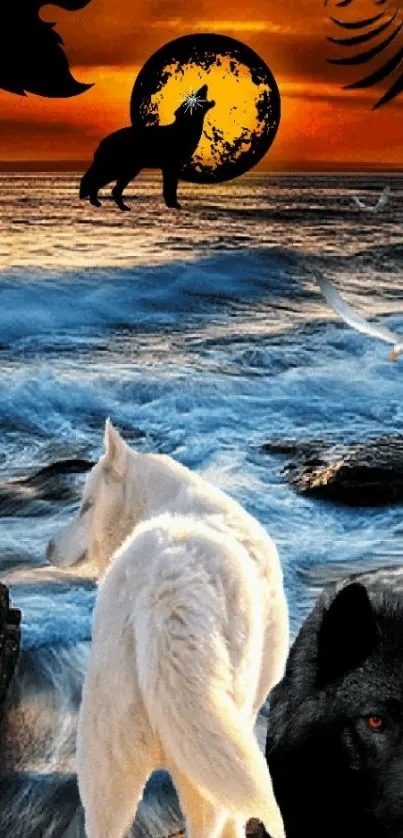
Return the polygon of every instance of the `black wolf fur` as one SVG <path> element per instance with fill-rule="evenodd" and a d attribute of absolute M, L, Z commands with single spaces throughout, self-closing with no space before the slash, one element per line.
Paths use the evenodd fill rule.
<path fill-rule="evenodd" d="M 168 207 L 180 208 L 177 198 L 177 189 L 180 172 L 184 164 L 190 160 L 199 143 L 202 135 L 205 113 L 214 106 L 216 102 L 207 100 L 207 85 L 203 85 L 196 95 L 204 100 L 202 106 L 195 108 L 193 114 L 183 103 L 175 112 L 175 121 L 169 125 L 144 127 L 139 125 L 122 129 L 106 137 L 100 144 L 94 156 L 94 161 L 81 180 L 80 191 L 80 199 L 88 198 L 94 206 L 100 206 L 97 191 L 111 182 L 117 181 L 111 195 L 121 210 L 130 209 L 123 201 L 123 191 L 143 168 L 154 168 L 163 170 L 163 193 L 165 202 Z"/>
<path fill-rule="evenodd" d="M 284 678 L 272 693 L 266 754 L 276 796 L 283 815 L 287 838 L 402 838 L 403 831 L 403 566 L 352 577 L 326 589 L 302 627 L 290 653 Z"/>
<path fill-rule="evenodd" d="M 23 95 L 28 92 L 47 97 L 72 97 L 88 89 L 91 85 L 80 84 L 71 75 L 67 58 L 62 48 L 63 40 L 53 28 L 54 24 L 43 21 L 39 15 L 40 8 L 45 4 L 44 0 L 2 0 L 0 27 L 0 88 L 12 93 Z M 67 10 L 75 11 L 87 5 L 91 0 L 52 0 L 52 4 Z"/>

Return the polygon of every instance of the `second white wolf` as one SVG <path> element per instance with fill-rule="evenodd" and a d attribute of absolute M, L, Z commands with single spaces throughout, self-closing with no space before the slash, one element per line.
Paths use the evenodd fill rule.
<path fill-rule="evenodd" d="M 87 478 L 79 513 L 48 546 L 48 560 L 65 568 L 86 557 L 96 565 L 102 582 L 94 612 L 92 646 L 79 717 L 77 753 L 78 776 L 88 838 L 123 838 L 130 827 L 148 775 L 161 766 L 169 771 L 176 786 L 191 838 L 241 838 L 248 817 L 260 818 L 273 838 L 282 838 L 285 832 L 265 761 L 253 732 L 255 718 L 269 691 L 282 678 L 288 647 L 288 615 L 277 548 L 264 530 L 236 501 L 169 457 L 131 451 L 108 420 L 105 435 L 105 453 Z"/>

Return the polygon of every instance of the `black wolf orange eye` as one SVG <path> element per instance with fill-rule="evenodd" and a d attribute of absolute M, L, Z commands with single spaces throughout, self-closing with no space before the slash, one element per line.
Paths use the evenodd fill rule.
<path fill-rule="evenodd" d="M 384 721 L 381 717 L 374 715 L 372 715 L 367 717 L 367 723 L 370 729 L 376 731 L 384 730 L 382 729 L 386 726 Z"/>

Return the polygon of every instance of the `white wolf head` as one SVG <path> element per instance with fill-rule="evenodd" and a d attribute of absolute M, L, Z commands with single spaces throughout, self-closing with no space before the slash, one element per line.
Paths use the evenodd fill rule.
<path fill-rule="evenodd" d="M 88 561 L 96 565 L 99 575 L 103 574 L 114 552 L 123 542 L 143 516 L 142 488 L 138 483 L 135 473 L 136 460 L 142 456 L 134 451 L 127 445 L 108 419 L 105 428 L 105 452 L 89 474 L 83 492 L 80 508 L 75 516 L 49 543 L 46 554 L 48 561 L 61 567 L 68 567 L 83 561 Z"/>

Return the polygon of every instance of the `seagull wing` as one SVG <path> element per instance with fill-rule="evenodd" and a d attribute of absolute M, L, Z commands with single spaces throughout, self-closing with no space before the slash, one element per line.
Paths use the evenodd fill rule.
<path fill-rule="evenodd" d="M 377 324 L 371 323 L 362 317 L 344 300 L 340 296 L 338 292 L 331 282 L 325 277 L 317 276 L 317 280 L 323 295 L 329 304 L 340 317 L 350 326 L 360 332 L 395 345 L 401 341 L 402 337 Z"/>
<path fill-rule="evenodd" d="M 353 199 L 357 206 L 361 209 L 367 210 L 368 208 L 368 206 L 361 201 L 356 195 L 352 195 Z"/>
<path fill-rule="evenodd" d="M 390 188 L 386 187 L 380 196 L 377 203 L 377 208 L 382 208 L 387 204 L 389 197 L 389 189 Z"/>

